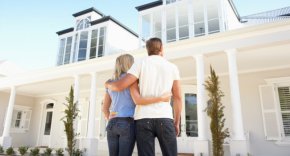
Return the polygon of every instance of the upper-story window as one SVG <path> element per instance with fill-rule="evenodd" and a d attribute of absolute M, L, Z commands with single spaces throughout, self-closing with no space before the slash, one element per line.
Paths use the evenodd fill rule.
<path fill-rule="evenodd" d="M 70 61 L 71 53 L 72 41 L 72 37 L 66 37 L 68 38 L 64 38 L 60 40 L 60 44 L 58 58 L 57 65 L 68 64 Z"/>
<path fill-rule="evenodd" d="M 106 32 L 106 27 L 100 27 L 102 28 L 92 30 L 91 40 L 90 55 L 90 59 L 95 58 L 96 58 L 96 54 L 98 58 L 99 57 L 100 57 L 104 55 L 105 42 Z"/>
<path fill-rule="evenodd" d="M 89 27 L 90 25 L 90 16 L 89 18 L 83 19 L 82 20 L 78 22 L 76 30 L 79 31 L 77 30 L 81 30 Z"/>

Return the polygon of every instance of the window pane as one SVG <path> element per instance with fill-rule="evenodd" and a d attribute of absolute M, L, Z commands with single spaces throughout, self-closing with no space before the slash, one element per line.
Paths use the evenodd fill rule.
<path fill-rule="evenodd" d="M 186 132 L 187 136 L 193 137 L 197 137 L 198 136 L 197 113 L 197 107 L 196 94 L 185 94 L 185 106 L 186 124 Z"/>
<path fill-rule="evenodd" d="M 167 30 L 167 42 L 171 42 L 176 40 L 176 32 L 175 28 L 173 29 L 171 29 Z"/>
<path fill-rule="evenodd" d="M 208 26 L 209 32 L 210 34 L 219 32 L 220 31 L 219 24 L 219 19 L 214 19 L 209 21 L 208 22 Z"/>
<path fill-rule="evenodd" d="M 63 63 L 63 59 L 65 47 L 65 43 L 66 39 L 65 38 L 60 40 L 60 44 L 58 58 L 57 65 L 62 65 Z"/>
<path fill-rule="evenodd" d="M 282 118 L 283 122 L 284 132 L 285 136 L 290 136 L 290 113 L 282 113 Z"/>
<path fill-rule="evenodd" d="M 290 91 L 289 87 L 279 87 L 278 90 L 280 105 L 281 111 L 290 111 Z"/>
<path fill-rule="evenodd" d="M 150 16 L 149 14 L 147 15 L 142 16 L 142 38 L 146 40 L 150 37 Z"/>
<path fill-rule="evenodd" d="M 52 118 L 53 112 L 47 112 L 45 126 L 44 135 L 50 135 L 52 120 Z"/>
<path fill-rule="evenodd" d="M 78 34 L 76 34 L 75 37 L 74 47 L 73 56 L 72 62 L 74 62 L 76 58 L 77 51 L 78 41 Z"/>
<path fill-rule="evenodd" d="M 87 59 L 86 58 L 86 49 L 81 49 L 79 50 L 78 61 L 80 61 Z"/>
<path fill-rule="evenodd" d="M 96 56 L 96 47 L 92 47 L 90 50 L 90 59 L 93 58 L 97 57 Z"/>
<path fill-rule="evenodd" d="M 104 37 L 100 37 L 99 40 L 99 45 L 103 45 L 104 43 Z"/>
<path fill-rule="evenodd" d="M 205 34 L 205 28 L 204 23 L 198 23 L 194 25 L 195 32 L 194 30 L 195 33 L 195 36 L 201 36 Z"/>
<path fill-rule="evenodd" d="M 50 103 L 46 105 L 46 109 L 50 109 L 54 107 L 54 104 L 52 103 Z"/>
<path fill-rule="evenodd" d="M 86 58 L 87 43 L 88 37 L 88 32 L 86 31 L 82 32 L 81 31 L 80 39 L 79 50 L 78 57 L 78 61 L 85 60 Z"/>
<path fill-rule="evenodd" d="M 103 46 L 99 46 L 98 49 L 98 57 L 104 56 L 103 55 L 103 48 L 104 50 Z"/>
<path fill-rule="evenodd" d="M 161 39 L 162 38 L 161 35 L 162 26 L 161 22 L 162 22 L 161 14 L 162 16 L 161 11 L 156 11 L 158 12 L 153 13 L 153 32 L 154 36 L 152 37 L 157 37 Z"/>
<path fill-rule="evenodd" d="M 72 42 L 72 37 L 68 37 L 67 40 L 65 54 L 64 64 L 65 64 L 69 63 L 70 59 L 71 50 L 72 44 L 71 46 Z"/>
<path fill-rule="evenodd" d="M 91 38 L 94 39 L 92 38 L 97 38 L 98 34 L 98 29 L 94 29 L 96 30 L 92 30 L 92 33 Z"/>
<path fill-rule="evenodd" d="M 100 36 L 104 36 L 105 34 L 105 27 L 101 27 L 100 30 Z"/>

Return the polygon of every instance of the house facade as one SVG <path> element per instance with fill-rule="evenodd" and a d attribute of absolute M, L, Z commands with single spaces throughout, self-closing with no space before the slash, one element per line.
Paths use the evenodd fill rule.
<path fill-rule="evenodd" d="M 209 69 L 211 65 L 220 77 L 221 89 L 225 95 L 222 101 L 225 106 L 226 127 L 230 129 L 230 137 L 224 142 L 225 156 L 244 156 L 248 155 L 259 156 L 288 156 L 290 152 L 290 104 L 289 100 L 290 94 L 290 20 L 286 18 L 266 21 L 259 24 L 252 22 L 247 23 L 238 14 L 232 2 L 225 0 L 163 0 L 136 7 L 139 13 L 139 33 L 138 37 L 124 26 L 112 18 L 108 18 L 94 9 L 90 9 L 74 14 L 76 21 L 75 27 L 58 32 L 60 43 L 56 67 L 22 73 L 0 78 L 0 124 L 1 144 L 5 147 L 11 146 L 16 147 L 24 145 L 58 148 L 66 145 L 63 124 L 60 120 L 63 116 L 64 105 L 70 86 L 74 87 L 75 100 L 78 101 L 80 112 L 76 128 L 79 134 L 78 141 L 79 148 L 87 148 L 87 155 L 97 155 L 102 151 L 108 151 L 105 128 L 106 122 L 101 112 L 102 103 L 105 92 L 103 85 L 106 80 L 110 78 L 113 72 L 115 59 L 123 52 L 130 53 L 138 60 L 148 55 L 143 47 L 143 41 L 151 37 L 161 37 L 164 43 L 165 58 L 177 65 L 180 71 L 182 88 L 183 104 L 181 119 L 181 134 L 177 137 L 179 153 L 189 153 L 197 155 L 209 156 L 211 151 L 211 134 L 209 128 L 209 119 L 204 111 L 207 105 L 208 96 L 203 85 L 209 74 Z M 123 47 L 118 44 L 125 39 L 117 37 L 126 35 L 132 38 L 133 47 Z M 117 27 L 124 30 L 124 34 L 116 35 Z M 161 153 L 158 143 L 156 141 L 156 153 Z"/>

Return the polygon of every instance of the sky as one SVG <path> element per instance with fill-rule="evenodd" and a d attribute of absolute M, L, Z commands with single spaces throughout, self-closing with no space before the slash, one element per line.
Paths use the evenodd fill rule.
<path fill-rule="evenodd" d="M 89 8 L 94 7 L 106 15 L 110 15 L 128 27 L 137 32 L 138 17 L 138 13 L 134 7 L 155 1 L 156 0 L 40 0 L 0 0 L 0 60 L 7 60 L 12 62 L 27 70 L 51 67 L 55 66 L 58 49 L 59 40 L 56 32 L 74 26 L 74 19 L 72 14 Z M 238 11 L 241 16 L 244 16 L 261 12 L 280 8 L 290 6 L 290 0 L 233 0 Z"/>

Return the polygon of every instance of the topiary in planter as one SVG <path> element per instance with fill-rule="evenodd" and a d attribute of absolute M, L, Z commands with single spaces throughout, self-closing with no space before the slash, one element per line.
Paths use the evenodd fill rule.
<path fill-rule="evenodd" d="M 39 150 L 40 152 L 39 148 L 35 147 L 34 149 L 30 149 L 30 156 L 39 156 Z"/>
<path fill-rule="evenodd" d="M 51 156 L 52 150 L 51 148 L 46 148 L 46 150 L 44 152 L 44 156 Z"/>
<path fill-rule="evenodd" d="M 10 147 L 6 149 L 6 154 L 8 155 L 12 155 L 16 152 L 13 150 L 13 147 Z"/>
<path fill-rule="evenodd" d="M 28 149 L 28 147 L 24 146 L 22 146 L 18 148 L 18 150 L 21 156 L 23 156 L 27 153 Z"/>
<path fill-rule="evenodd" d="M 64 153 L 63 155 L 64 151 L 62 148 L 60 148 L 56 150 L 56 156 L 64 156 Z"/>
<path fill-rule="evenodd" d="M 0 144 L 0 154 L 3 154 L 4 152 L 3 148 Z"/>

